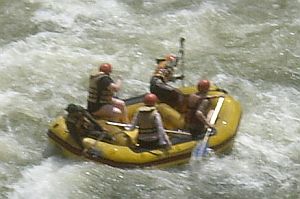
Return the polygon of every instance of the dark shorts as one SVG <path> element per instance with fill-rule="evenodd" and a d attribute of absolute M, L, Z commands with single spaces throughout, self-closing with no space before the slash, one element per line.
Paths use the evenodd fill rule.
<path fill-rule="evenodd" d="M 191 134 L 193 139 L 202 139 L 204 137 L 205 133 L 205 129 L 204 125 L 189 125 L 188 128 L 188 130 Z"/>
<path fill-rule="evenodd" d="M 179 94 L 176 90 L 169 90 L 161 88 L 157 86 L 154 85 L 150 87 L 150 89 L 151 93 L 155 94 L 161 102 L 165 103 L 173 107 L 174 106 L 176 106 L 178 104 L 180 96 L 180 92 Z"/>

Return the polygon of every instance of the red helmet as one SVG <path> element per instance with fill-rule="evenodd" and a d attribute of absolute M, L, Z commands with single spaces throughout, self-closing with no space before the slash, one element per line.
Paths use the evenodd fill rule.
<path fill-rule="evenodd" d="M 209 80 L 200 80 L 197 85 L 198 91 L 208 91 L 210 86 L 210 84 Z"/>
<path fill-rule="evenodd" d="M 100 65 L 99 69 L 100 71 L 105 73 L 108 74 L 112 72 L 112 65 L 108 63 L 104 63 Z"/>
<path fill-rule="evenodd" d="M 144 100 L 145 105 L 152 106 L 154 106 L 157 101 L 158 100 L 156 95 L 151 93 L 149 93 L 145 95 Z"/>

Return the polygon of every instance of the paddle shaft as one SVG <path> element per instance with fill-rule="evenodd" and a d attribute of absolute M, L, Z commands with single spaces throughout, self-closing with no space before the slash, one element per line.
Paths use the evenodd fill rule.
<path fill-rule="evenodd" d="M 220 88 L 215 88 L 217 89 L 209 90 L 207 91 L 215 91 L 222 92 L 226 94 L 227 94 L 229 93 L 225 90 Z"/>
<path fill-rule="evenodd" d="M 182 76 L 184 77 L 184 42 L 185 40 L 182 36 L 180 39 L 180 47 L 179 52 L 181 64 L 181 68 Z M 181 79 L 182 80 L 181 83 L 182 81 L 182 86 L 184 86 L 184 78 Z"/>
<path fill-rule="evenodd" d="M 128 124 L 127 124 L 116 122 L 107 121 L 106 124 L 117 126 L 124 127 L 129 127 L 132 125 Z M 180 131 L 170 130 L 165 129 L 165 132 L 170 133 L 176 134 L 187 135 L 192 135 L 189 133 Z M 137 125 L 136 128 L 139 128 Z"/>
<path fill-rule="evenodd" d="M 216 107 L 212 116 L 210 120 L 210 124 L 214 125 L 221 109 L 224 101 L 224 97 L 220 97 L 217 103 Z"/>

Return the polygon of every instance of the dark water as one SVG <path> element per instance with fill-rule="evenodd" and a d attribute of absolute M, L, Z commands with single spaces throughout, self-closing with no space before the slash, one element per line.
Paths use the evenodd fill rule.
<path fill-rule="evenodd" d="M 224 0 L 217 1 L 141 0 L 89 0 L 84 1 L 0 0 L 0 163 L 0 198 L 179 198 L 279 198 L 300 198 L 300 91 L 299 87 L 300 83 L 300 0 L 272 0 L 268 1 Z M 208 78 L 227 90 L 242 103 L 244 111 L 242 120 L 232 153 L 226 156 L 209 158 L 199 164 L 190 164 L 175 168 L 160 170 L 123 170 L 87 161 L 78 161 L 65 158 L 56 153 L 49 152 L 49 145 L 46 134 L 49 122 L 63 112 L 67 104 L 74 103 L 85 106 L 89 73 L 100 63 L 104 61 L 113 63 L 115 76 L 120 75 L 125 79 L 120 97 L 125 98 L 148 91 L 148 82 L 155 65 L 154 59 L 169 53 L 178 53 L 179 37 L 186 37 L 185 50 L 185 67 L 178 69 L 178 73 L 184 72 L 186 78 L 185 85 L 192 85 L 200 78 Z"/>

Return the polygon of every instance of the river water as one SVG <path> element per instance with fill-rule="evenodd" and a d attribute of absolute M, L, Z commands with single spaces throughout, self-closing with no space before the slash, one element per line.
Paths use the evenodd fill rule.
<path fill-rule="evenodd" d="M 41 198 L 115 198 L 175 198 L 204 199 L 208 198 L 295 199 L 300 198 L 300 14 L 300 0 L 294 0 L 201 0 L 40 0 L 0 0 L 0 198 L 22 199 Z M 169 53 L 178 53 L 180 36 L 185 38 L 185 65 L 177 71 L 186 75 L 184 85 L 193 85 L 201 78 L 208 78 L 224 89 L 241 102 L 243 109 L 243 118 L 231 153 L 222 157 L 210 157 L 201 162 L 163 170 L 153 169 L 149 170 L 137 169 L 130 170 L 114 168 L 88 161 L 68 159 L 55 152 L 49 145 L 46 133 L 50 121 L 64 113 L 63 109 L 70 103 L 86 106 L 88 75 L 102 62 L 111 62 L 114 67 L 113 77 L 122 76 L 124 81 L 119 97 L 124 98 L 134 96 L 148 91 L 149 86 L 148 82 L 155 65 L 155 59 Z"/>

